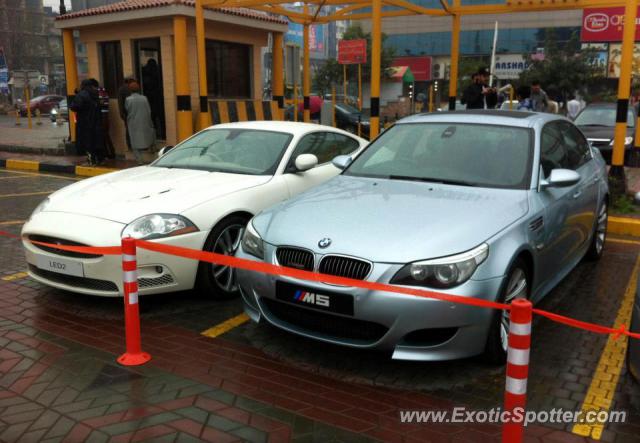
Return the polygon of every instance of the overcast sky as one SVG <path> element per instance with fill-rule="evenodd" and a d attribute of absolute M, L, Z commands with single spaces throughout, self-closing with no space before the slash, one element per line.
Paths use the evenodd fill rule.
<path fill-rule="evenodd" d="M 43 0 L 44 5 L 47 6 L 52 6 L 55 11 L 58 11 L 59 7 L 60 0 Z M 69 0 L 65 0 L 65 4 L 68 9 L 71 8 L 71 1 Z"/>

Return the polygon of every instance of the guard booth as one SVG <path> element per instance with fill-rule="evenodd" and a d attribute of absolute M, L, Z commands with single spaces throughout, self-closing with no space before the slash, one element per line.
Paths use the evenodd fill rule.
<path fill-rule="evenodd" d="M 200 109 L 211 109 L 214 122 L 237 119 L 266 118 L 270 116 L 262 104 L 261 48 L 268 46 L 269 34 L 280 35 L 287 32 L 287 21 L 261 12 L 246 9 L 230 8 L 204 11 L 206 64 L 206 95 L 200 94 L 196 42 L 196 11 L 192 0 L 128 0 L 110 5 L 68 13 L 57 18 L 56 27 L 63 30 L 64 54 L 69 96 L 79 86 L 74 31 L 86 48 L 89 77 L 96 78 L 109 95 L 109 132 L 117 155 L 122 158 L 127 152 L 124 123 L 119 114 L 117 94 L 125 76 L 132 75 L 140 82 L 142 92 L 149 100 L 159 142 L 173 145 L 200 129 Z"/>

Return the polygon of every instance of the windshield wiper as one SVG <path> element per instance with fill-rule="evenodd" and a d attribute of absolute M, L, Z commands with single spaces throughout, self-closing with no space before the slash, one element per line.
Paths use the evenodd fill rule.
<path fill-rule="evenodd" d="M 468 186 L 472 187 L 477 185 L 474 183 L 465 181 L 444 179 L 437 178 L 419 177 L 399 175 L 389 175 L 387 179 L 396 180 L 414 181 L 429 182 L 434 183 L 451 185 Z"/>

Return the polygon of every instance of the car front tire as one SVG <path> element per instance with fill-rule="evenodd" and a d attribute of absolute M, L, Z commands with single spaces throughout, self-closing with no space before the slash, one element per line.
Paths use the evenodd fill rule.
<path fill-rule="evenodd" d="M 491 364 L 500 365 L 506 363 L 508 343 L 509 319 L 509 312 L 495 310 L 483 358 Z M 529 298 L 530 292 L 530 275 L 529 270 L 525 262 L 522 258 L 517 258 L 508 273 L 497 301 L 501 303 L 509 304 L 514 300 L 518 298 Z"/>
<path fill-rule="evenodd" d="M 202 294 L 215 299 L 229 299 L 237 296 L 239 292 L 236 276 L 235 268 L 206 262 L 199 263 L 196 285 L 196 289 Z M 240 245 L 241 240 L 248 222 L 250 218 L 240 215 L 232 215 L 219 222 L 212 230 L 207 240 L 203 249 L 206 252 L 212 252 L 229 256 L 233 256 Z"/>

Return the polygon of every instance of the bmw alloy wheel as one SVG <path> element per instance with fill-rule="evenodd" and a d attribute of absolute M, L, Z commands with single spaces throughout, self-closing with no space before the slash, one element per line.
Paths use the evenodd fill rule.
<path fill-rule="evenodd" d="M 607 204 L 605 201 L 601 206 L 598 216 L 596 231 L 595 247 L 598 254 L 601 254 L 602 250 L 603 250 L 606 237 L 608 218 Z"/>
<path fill-rule="evenodd" d="M 527 278 L 525 272 L 520 268 L 516 268 L 511 275 L 507 287 L 504 303 L 508 305 L 514 300 L 520 298 L 526 298 L 527 294 Z M 509 311 L 505 310 L 501 314 L 500 335 L 502 348 L 506 352 L 508 345 L 509 321 Z"/>

